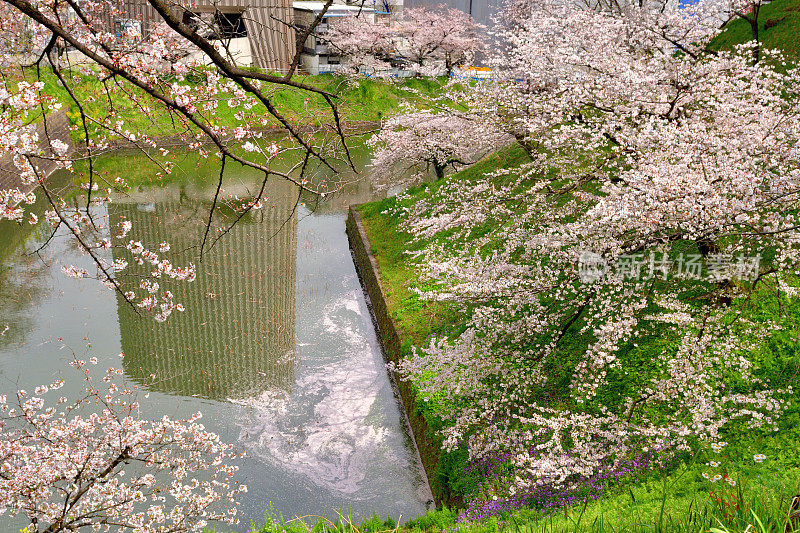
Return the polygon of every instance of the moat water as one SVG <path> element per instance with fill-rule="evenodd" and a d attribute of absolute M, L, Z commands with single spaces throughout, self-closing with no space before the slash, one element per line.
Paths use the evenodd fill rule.
<path fill-rule="evenodd" d="M 334 519 L 340 512 L 356 519 L 387 515 L 405 520 L 424 513 L 430 493 L 386 371 L 381 350 L 350 253 L 344 228 L 347 206 L 377 197 L 367 180 L 356 180 L 323 200 L 299 193 L 294 185 L 277 179 L 268 183 L 264 208 L 246 216 L 223 235 L 236 213 L 218 210 L 211 236 L 220 239 L 207 251 L 193 283 L 176 284 L 172 290 L 187 309 L 162 324 L 137 313 L 116 294 L 95 281 L 65 278 L 61 266 L 77 265 L 92 271 L 90 259 L 61 231 L 41 251 L 36 251 L 50 234 L 8 224 L 0 227 L 0 331 L 0 395 L 44 383 L 73 372 L 66 364 L 75 356 L 99 358 L 98 369 L 121 365 L 127 379 L 139 386 L 143 417 L 186 416 L 201 410 L 205 426 L 246 454 L 239 462 L 239 480 L 249 486 L 239 509 L 240 531 L 249 531 L 250 523 L 261 524 L 268 509 L 286 518 L 320 514 Z M 142 155 L 129 154 L 102 160 L 97 167 L 111 174 L 124 168 L 140 186 L 96 210 L 95 216 L 113 226 L 126 218 L 134 223 L 130 237 L 152 247 L 165 240 L 171 243 L 170 260 L 178 265 L 197 260 L 198 248 L 215 189 L 215 170 L 187 154 L 176 172 L 182 177 L 159 183 L 145 178 L 154 171 Z M 226 174 L 226 191 L 240 194 L 258 189 L 259 179 L 245 172 Z M 67 392 L 77 393 L 77 384 L 67 380 Z M 108 261 L 119 252 L 109 250 Z"/>

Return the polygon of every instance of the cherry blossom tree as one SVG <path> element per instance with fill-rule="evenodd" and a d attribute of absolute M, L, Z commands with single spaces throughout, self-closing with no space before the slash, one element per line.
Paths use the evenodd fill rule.
<path fill-rule="evenodd" d="M 341 68 L 343 74 L 356 74 L 360 72 L 379 72 L 386 69 L 390 66 L 388 60 L 394 49 L 394 45 L 389 26 L 387 22 L 371 20 L 371 17 L 362 12 L 352 16 L 340 17 L 329 22 L 329 27 L 323 37 L 328 44 L 330 51 L 342 59 Z"/>
<path fill-rule="evenodd" d="M 33 533 L 78 531 L 87 528 L 106 531 L 171 532 L 203 530 L 210 520 L 226 523 L 235 523 L 236 496 L 247 489 L 231 482 L 237 468 L 229 464 L 232 457 L 230 447 L 199 423 L 200 413 L 185 420 L 176 420 L 165 416 L 157 420 L 147 420 L 140 417 L 135 391 L 117 383 L 121 370 L 110 369 L 98 384 L 90 371 L 97 359 L 86 361 L 75 359 L 71 364 L 85 379 L 84 394 L 75 401 L 57 395 L 63 380 L 36 387 L 33 392 L 19 390 L 14 399 L 0 397 L 0 513 L 12 517 L 21 516 L 30 521 L 26 531 Z"/>
<path fill-rule="evenodd" d="M 481 34 L 482 27 L 474 22 L 471 16 L 462 11 L 441 5 L 434 9 L 426 6 L 407 8 L 392 17 L 390 22 L 372 21 L 370 17 L 360 14 L 333 21 L 325 36 L 332 49 L 342 56 L 351 70 L 363 69 L 370 72 L 384 70 L 390 67 L 392 58 L 403 63 L 405 68 L 421 75 L 451 74 L 454 68 L 469 59 L 484 46 Z"/>
<path fill-rule="evenodd" d="M 404 9 L 397 25 L 398 49 L 408 62 L 411 69 L 422 73 L 429 72 L 433 65 L 442 64 L 447 74 L 451 74 L 454 68 L 464 62 L 483 47 L 483 42 L 480 34 L 482 27 L 475 23 L 471 16 L 463 11 L 443 5 L 433 8 L 422 6 Z"/>
<path fill-rule="evenodd" d="M 437 180 L 443 178 L 447 169 L 457 169 L 476 162 L 481 156 L 510 142 L 510 138 L 501 131 L 487 129 L 485 121 L 467 113 L 422 111 L 397 115 L 385 121 L 380 131 L 369 140 L 368 144 L 377 149 L 371 165 L 373 178 L 380 182 L 397 184 L 399 179 L 417 180 L 432 171 Z"/>
<path fill-rule="evenodd" d="M 800 251 L 798 199 L 800 192 L 800 73 L 772 50 L 760 50 L 761 61 L 753 62 L 753 42 L 729 51 L 713 51 L 708 43 L 720 32 L 720 21 L 738 7 L 710 0 L 682 7 L 679 2 L 614 3 L 614 9 L 532 0 L 498 34 L 504 52 L 493 58 L 493 80 L 477 84 L 463 95 L 475 117 L 484 119 L 484 131 L 506 130 L 524 143 L 530 161 L 474 180 L 446 182 L 431 198 L 410 204 L 401 197 L 396 214 L 404 218 L 404 228 L 427 243 L 419 259 L 428 298 L 452 301 L 470 317 L 463 333 L 438 336 L 398 367 L 417 384 L 424 398 L 441 404 L 446 448 L 467 445 L 474 458 L 509 453 L 514 472 L 491 489 L 501 496 L 523 492 L 541 483 L 568 486 L 644 449 L 674 452 L 721 439 L 732 428 L 775 428 L 792 387 L 777 387 L 755 357 L 778 328 L 798 335 L 787 299 L 798 293 L 794 273 Z M 765 300 L 785 312 L 771 319 L 758 311 Z"/>

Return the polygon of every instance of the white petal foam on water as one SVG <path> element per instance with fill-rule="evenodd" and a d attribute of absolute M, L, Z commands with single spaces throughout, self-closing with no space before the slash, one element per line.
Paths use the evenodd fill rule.
<path fill-rule="evenodd" d="M 382 425 L 381 417 L 371 413 L 385 379 L 379 373 L 386 372 L 367 337 L 364 318 L 365 312 L 353 291 L 325 306 L 324 315 L 315 329 L 318 341 L 313 344 L 318 351 L 320 346 L 340 347 L 335 362 L 314 366 L 314 360 L 305 365 L 302 357 L 294 391 L 290 395 L 269 391 L 255 398 L 235 401 L 244 407 L 240 422 L 242 429 L 240 439 L 250 455 L 280 466 L 287 471 L 303 475 L 318 485 L 347 494 L 352 498 L 361 499 L 375 496 L 369 490 L 359 496 L 359 491 L 365 488 L 370 465 L 389 462 L 404 468 L 408 468 L 407 461 L 392 454 L 387 439 L 392 438 L 392 430 Z M 298 416 L 307 419 L 298 425 Z"/>

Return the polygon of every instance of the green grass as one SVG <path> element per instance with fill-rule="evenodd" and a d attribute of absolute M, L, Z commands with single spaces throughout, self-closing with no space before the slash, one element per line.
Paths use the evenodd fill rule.
<path fill-rule="evenodd" d="M 464 315 L 452 304 L 422 300 L 416 290 L 428 290 L 434 288 L 419 279 L 419 266 L 413 258 L 413 253 L 428 245 L 429 241 L 417 240 L 399 227 L 400 218 L 393 211 L 400 205 L 409 205 L 419 200 L 435 198 L 436 193 L 445 183 L 455 181 L 474 182 L 482 179 L 487 172 L 501 168 L 513 168 L 529 160 L 527 154 L 517 145 L 512 145 L 484 159 L 476 164 L 441 181 L 423 184 L 409 190 L 406 199 L 398 202 L 396 197 L 362 205 L 359 210 L 374 255 L 378 264 L 389 313 L 404 344 L 404 356 L 410 353 L 412 346 L 419 347 L 425 345 L 428 338 L 437 333 L 456 334 L 464 325 Z M 469 494 L 476 488 L 476 480 L 463 475 L 463 469 L 468 459 L 464 449 L 451 452 L 442 452 L 438 461 L 435 482 L 447 485 L 447 491 L 459 497 Z M 417 398 L 416 403 L 430 430 L 434 433 L 442 428 L 440 413 L 449 407 L 438 402 L 434 398 L 427 402 Z M 435 435 L 428 435 L 435 442 L 441 439 Z"/>
<path fill-rule="evenodd" d="M 670 475 L 659 479 L 652 479 L 595 502 L 548 514 L 528 509 L 478 522 L 459 521 L 458 512 L 447 508 L 431 511 L 400 526 L 391 519 L 383 520 L 377 517 L 359 522 L 343 515 L 334 520 L 315 516 L 303 517 L 287 520 L 272 512 L 268 514 L 263 525 L 250 528 L 253 533 L 430 533 L 437 532 L 486 533 L 656 533 L 783 533 L 786 526 L 791 495 L 786 490 L 785 482 L 790 481 L 796 490 L 800 482 L 800 470 L 778 473 L 777 467 L 767 464 L 752 466 L 736 487 L 711 483 L 702 479 L 698 474 L 705 469 L 701 464 L 689 465 Z"/>
<path fill-rule="evenodd" d="M 96 76 L 84 76 L 64 70 L 64 75 L 89 116 L 99 121 L 109 120 L 113 124 L 119 117 L 125 120 L 124 128 L 130 131 L 155 137 L 173 136 L 183 131 L 185 119 L 178 113 L 167 112 L 164 107 L 124 80 L 101 82 Z M 349 79 L 326 74 L 317 76 L 297 75 L 294 80 L 333 94 L 340 118 L 344 122 L 377 121 L 398 111 L 402 102 L 415 102 L 423 106 L 425 97 L 437 95 L 444 80 L 417 78 L 402 80 Z M 264 91 L 280 114 L 292 125 L 323 125 L 333 123 L 333 113 L 323 96 L 294 88 L 276 85 L 271 87 L 265 84 Z M 66 110 L 71 125 L 79 127 L 72 132 L 73 140 L 81 142 L 84 136 L 78 107 L 53 73 L 46 67 L 38 71 L 31 69 L 25 70 L 24 79 L 30 82 L 39 80 L 45 83 L 44 93 L 52 97 L 49 103 L 61 103 Z M 256 124 L 263 118 L 267 119 L 266 127 L 280 126 L 279 120 L 271 115 L 260 102 L 249 110 L 228 106 L 224 93 L 217 107 L 209 111 L 199 109 L 202 120 L 212 126 L 235 127 L 242 122 L 234 115 L 243 112 Z M 5 79 L 4 83 L 11 91 L 22 77 Z M 97 137 L 99 129 L 97 125 L 89 122 L 90 136 Z M 40 120 L 38 112 L 32 112 L 29 118 L 31 122 Z M 203 78 L 196 76 L 192 83 L 198 85 L 206 82 Z M 197 132 L 196 127 L 191 124 L 190 129 Z M 109 113 L 113 108 L 114 116 Z"/>
<path fill-rule="evenodd" d="M 480 532 L 501 530 L 522 532 L 615 531 L 708 531 L 717 525 L 723 531 L 760 531 L 758 521 L 763 523 L 766 531 L 782 531 L 790 498 L 800 492 L 800 406 L 796 396 L 782 418 L 779 432 L 759 431 L 731 432 L 723 437 L 731 443 L 719 457 L 708 451 L 706 456 L 688 457 L 671 469 L 646 472 L 635 481 L 623 482 L 608 489 L 598 501 L 550 514 L 534 509 L 527 509 L 479 523 L 459 524 L 458 530 Z M 511 146 L 467 169 L 435 183 L 421 185 L 402 196 L 360 206 L 360 211 L 380 272 L 389 311 L 408 346 L 423 346 L 431 335 L 439 333 L 457 334 L 464 321 L 464 312 L 444 304 L 421 300 L 414 289 L 432 289 L 419 276 L 420 268 L 413 254 L 433 242 L 445 246 L 453 245 L 450 235 L 438 235 L 431 240 L 416 240 L 402 229 L 403 209 L 420 201 L 437 202 L 437 192 L 445 185 L 460 181 L 473 182 L 484 178 L 487 172 L 503 168 L 515 168 L 528 158 L 518 146 Z M 797 372 L 797 345 L 792 339 L 790 322 L 800 315 L 800 305 L 781 302 L 788 314 L 786 331 L 776 332 L 752 357 L 775 388 L 795 385 Z M 468 495 L 478 482 L 462 474 L 467 455 L 461 450 L 442 455 L 437 474 L 459 495 Z M 775 300 L 756 293 L 749 301 L 734 302 L 734 306 L 752 316 L 776 317 L 777 312 Z M 653 342 L 625 356 L 646 363 L 669 340 L 655 334 Z M 441 427 L 437 414 L 448 407 L 434 400 L 417 403 L 431 428 Z M 736 487 L 704 479 L 703 472 L 724 474 L 737 482 Z M 755 453 L 765 453 L 769 461 L 757 465 L 752 458 Z M 710 460 L 718 460 L 722 466 L 713 469 L 705 464 Z M 582 340 L 575 336 L 573 349 L 579 350 Z M 476 231 L 487 233 L 493 230 L 491 224 Z M 408 527 L 413 529 L 418 522 L 412 521 Z"/>
<path fill-rule="evenodd" d="M 701 474 L 720 470 L 705 465 L 706 460 L 721 458 L 712 453 L 698 461 L 683 465 L 678 470 L 667 476 L 651 478 L 641 483 L 625 487 L 586 506 L 580 505 L 563 512 L 543 516 L 537 511 L 520 511 L 516 519 L 526 519 L 530 531 L 551 531 L 558 532 L 579 531 L 673 531 L 677 532 L 706 531 L 713 527 L 722 525 L 733 531 L 743 531 L 751 524 L 755 524 L 753 513 L 768 527 L 767 531 L 783 531 L 791 496 L 800 486 L 800 469 L 784 471 L 775 463 L 756 464 L 743 458 L 738 459 L 739 471 L 734 477 L 739 481 L 734 488 L 723 482 L 713 483 L 704 479 Z"/>
<path fill-rule="evenodd" d="M 759 37 L 765 48 L 783 50 L 789 58 L 800 58 L 800 0 L 775 0 L 761 7 L 759 14 Z M 727 25 L 725 29 L 712 43 L 712 49 L 729 49 L 738 44 L 742 44 L 753 40 L 750 26 L 745 20 L 737 19 Z"/>

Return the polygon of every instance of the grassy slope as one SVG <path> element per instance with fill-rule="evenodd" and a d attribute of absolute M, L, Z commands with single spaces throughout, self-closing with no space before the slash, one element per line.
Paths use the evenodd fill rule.
<path fill-rule="evenodd" d="M 753 434 L 730 435 L 726 437 L 731 443 L 722 455 L 699 456 L 670 472 L 652 472 L 630 483 L 613 487 L 598 501 L 562 514 L 546 516 L 535 510 L 520 510 L 515 521 L 462 525 L 462 529 L 480 531 L 491 530 L 496 527 L 534 531 L 656 531 L 705 531 L 719 521 L 737 525 L 741 531 L 752 521 L 750 509 L 781 530 L 790 495 L 800 491 L 800 429 L 798 408 L 796 401 L 785 417 L 782 430 L 777 435 Z M 388 298 L 387 304 L 403 337 L 416 346 L 421 346 L 430 335 L 459 325 L 459 314 L 442 304 L 421 301 L 412 288 L 426 288 L 418 277 L 417 265 L 407 251 L 412 253 L 428 243 L 416 241 L 399 227 L 400 218 L 393 214 L 396 206 L 434 197 L 441 184 L 428 184 L 409 191 L 410 198 L 399 201 L 392 198 L 362 206 L 360 210 L 381 274 Z M 786 385 L 794 380 L 786 371 L 797 357 L 789 339 L 776 335 L 767 350 L 757 356 L 767 367 L 770 379 L 779 375 Z M 449 182 L 456 180 L 472 181 L 480 178 L 488 171 L 517 165 L 526 159 L 522 149 L 510 147 L 461 172 L 445 179 Z M 438 473 L 457 493 L 466 494 L 475 486 L 474 481 L 460 474 L 465 463 L 463 453 L 445 454 Z M 738 481 L 737 488 L 710 483 L 701 476 L 705 472 L 713 476 L 717 472 L 725 472 Z M 418 403 L 431 427 L 438 427 L 436 403 Z M 411 527 L 443 527 L 442 517 L 434 514 L 411 523 Z M 751 457 L 756 453 L 764 453 L 770 458 L 765 464 L 755 464 Z M 773 313 L 768 307 L 758 304 L 748 312 Z M 720 461 L 724 466 L 716 469 L 706 466 L 708 460 Z M 445 521 L 452 521 L 452 515 L 446 515 Z"/>
<path fill-rule="evenodd" d="M 800 0 L 775 0 L 763 6 L 759 13 L 759 36 L 762 43 L 767 48 L 783 50 L 789 57 L 796 58 L 800 57 Z M 750 25 L 740 18 L 731 22 L 723 33 L 713 41 L 713 47 L 717 49 L 729 49 L 735 45 L 750 41 L 752 37 Z"/>
<path fill-rule="evenodd" d="M 800 447 L 799 414 L 796 402 L 786 415 L 782 430 L 777 436 L 733 437 L 723 456 L 724 470 L 740 481 L 736 488 L 722 489 L 722 485 L 713 485 L 702 477 L 703 472 L 713 475 L 715 470 L 705 464 L 705 460 L 720 460 L 713 455 L 681 466 L 671 473 L 656 473 L 636 484 L 621 486 L 584 508 L 572 509 L 563 514 L 544 516 L 535 510 L 525 510 L 504 526 L 495 522 L 464 525 L 460 529 L 480 531 L 508 528 L 512 530 L 549 531 L 706 531 L 718 521 L 731 524 L 731 530 L 744 530 L 749 523 L 755 523 L 750 511 L 755 511 L 766 523 L 766 529 L 782 530 L 790 494 L 800 493 L 800 458 L 796 452 Z M 423 288 L 417 276 L 416 264 L 404 250 L 413 252 L 426 244 L 415 241 L 398 227 L 399 220 L 390 213 L 396 200 L 388 199 L 361 207 L 361 212 L 388 294 L 388 306 L 403 335 L 418 347 L 431 335 L 458 324 L 458 316 L 452 309 L 420 301 L 411 288 Z M 765 47 L 784 49 L 790 57 L 800 57 L 800 0 L 775 0 L 762 8 L 760 15 L 760 36 Z M 474 180 L 486 171 L 518 164 L 521 150 L 510 148 L 446 180 Z M 713 42 L 714 48 L 725 49 L 750 40 L 750 26 L 742 20 L 731 22 L 724 33 Z M 785 372 L 787 359 L 786 339 L 776 338 L 767 351 L 759 356 L 769 369 L 779 374 Z M 454 457 L 443 462 L 445 471 L 439 473 L 465 493 L 473 486 L 471 480 L 459 480 L 458 471 L 463 465 L 463 458 Z M 435 514 L 413 522 L 410 526 L 430 526 L 440 528 L 445 525 Z M 412 199 L 423 199 L 435 194 L 437 184 L 410 191 Z M 751 461 L 753 453 L 766 453 L 770 460 L 758 466 Z M 423 411 L 436 427 L 436 406 L 425 405 Z M 769 313 L 770 309 L 760 308 L 759 312 Z"/>
<path fill-rule="evenodd" d="M 435 95 L 441 85 L 439 80 L 411 78 L 399 82 L 368 79 L 347 79 L 330 75 L 310 76 L 297 75 L 296 80 L 326 91 L 336 96 L 335 100 L 341 120 L 345 122 L 374 121 L 396 112 L 403 101 L 414 101 L 418 99 L 409 89 L 428 95 Z M 142 95 L 141 91 L 133 88 L 126 81 L 118 84 L 107 83 L 111 90 L 111 101 L 118 117 L 124 117 L 126 129 L 154 136 L 169 136 L 181 131 L 172 121 L 181 119 L 178 115 L 172 116 L 162 111 L 158 113 L 144 112 L 128 97 L 128 93 Z M 332 123 L 333 117 L 331 109 L 322 96 L 292 88 L 277 86 L 265 88 L 276 108 L 290 123 L 318 125 Z M 106 117 L 109 104 L 103 84 L 95 78 L 84 76 L 73 90 L 91 117 L 102 120 Z M 52 73 L 44 68 L 38 79 L 33 71 L 27 71 L 26 78 L 30 82 L 40 79 L 45 83 L 45 93 L 51 95 L 66 108 L 72 126 L 81 126 L 78 108 Z M 240 107 L 231 109 L 223 100 L 213 112 L 201 112 L 212 125 L 234 127 L 240 123 L 234 115 L 243 111 Z M 278 120 L 271 116 L 263 105 L 259 104 L 245 112 L 255 119 L 268 118 L 270 125 L 279 125 Z M 83 131 L 79 128 L 73 131 L 73 140 L 83 141 Z M 6 84 L 13 86 L 19 79 L 7 79 Z M 40 120 L 34 112 L 28 119 L 35 121 Z M 160 110 L 160 104 L 154 103 L 151 109 Z M 90 122 L 90 132 L 96 128 Z"/>

